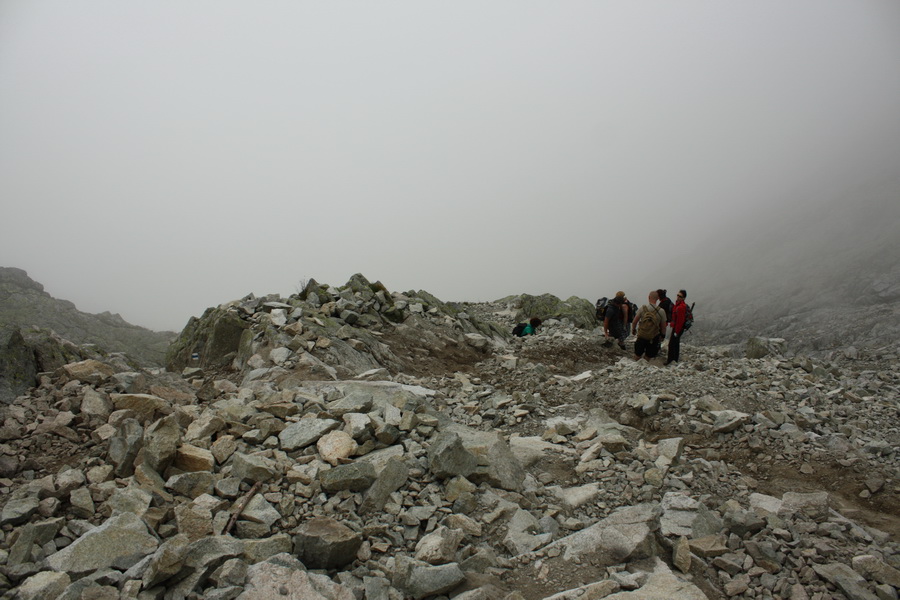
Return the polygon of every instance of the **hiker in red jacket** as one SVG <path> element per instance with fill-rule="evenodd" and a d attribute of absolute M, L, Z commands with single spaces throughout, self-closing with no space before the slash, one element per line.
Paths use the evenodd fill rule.
<path fill-rule="evenodd" d="M 680 345 L 681 337 L 684 331 L 687 309 L 685 300 L 686 296 L 686 291 L 682 289 L 678 292 L 675 304 L 672 311 L 672 333 L 669 341 L 666 365 L 679 361 L 680 355 Z"/>

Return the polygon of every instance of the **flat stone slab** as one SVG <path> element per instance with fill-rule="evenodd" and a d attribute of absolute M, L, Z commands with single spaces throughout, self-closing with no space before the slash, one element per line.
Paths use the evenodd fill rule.
<path fill-rule="evenodd" d="M 606 590 L 612 588 L 610 580 L 595 583 L 574 590 L 570 590 L 556 594 L 544 600 L 576 600 L 584 598 L 603 598 L 607 600 L 708 600 L 707 596 L 694 584 L 679 577 L 662 561 L 657 558 L 651 558 L 646 564 L 640 563 L 641 567 L 647 568 L 646 579 L 641 587 L 635 590 L 614 593 L 607 595 L 600 584 L 607 584 Z M 590 586 L 597 588 L 594 595 L 588 596 L 584 594 Z"/>
<path fill-rule="evenodd" d="M 866 588 L 866 581 L 862 576 L 846 565 L 842 563 L 832 563 L 828 564 L 814 564 L 813 569 L 819 576 L 835 585 L 852 600 L 878 600 L 877 596 L 869 592 Z"/>
<path fill-rule="evenodd" d="M 0 525 L 6 525 L 10 524 L 15 525 L 23 523 L 29 519 L 37 510 L 39 506 L 39 500 L 35 495 L 22 498 L 16 498 L 8 501 L 0 514 Z"/>
<path fill-rule="evenodd" d="M 289 425 L 282 431 L 278 435 L 282 450 L 289 451 L 301 449 L 316 442 L 324 435 L 340 426 L 338 421 L 331 419 L 323 419 L 314 418 L 310 419 L 303 419 Z"/>
<path fill-rule="evenodd" d="M 750 421 L 751 415 L 737 411 L 729 410 L 724 410 L 720 411 L 712 411 L 709 413 L 715 417 L 715 421 L 713 425 L 713 431 L 717 433 L 729 433 L 734 431 Z"/>
<path fill-rule="evenodd" d="M 47 565 L 55 571 L 79 574 L 91 572 L 105 567 L 128 568 L 142 558 L 156 551 L 158 544 L 157 538 L 150 534 L 142 519 L 132 513 L 124 513 L 109 519 L 101 525 L 87 532 L 65 548 L 47 558 Z"/>
<path fill-rule="evenodd" d="M 356 600 L 352 590 L 332 581 L 325 575 L 308 573 L 301 562 L 287 554 L 279 554 L 264 562 L 255 564 L 248 569 L 244 591 L 238 596 L 238 600 L 300 600 L 316 598 L 335 600 Z"/>
<path fill-rule="evenodd" d="M 658 520 L 661 510 L 657 503 L 645 503 L 618 509 L 606 518 L 587 528 L 560 539 L 544 547 L 541 551 L 546 553 L 555 548 L 562 550 L 563 560 L 570 561 L 590 553 L 598 553 L 604 556 L 608 565 L 618 564 L 633 559 L 646 558 L 652 555 L 655 544 L 653 533 L 658 527 Z"/>

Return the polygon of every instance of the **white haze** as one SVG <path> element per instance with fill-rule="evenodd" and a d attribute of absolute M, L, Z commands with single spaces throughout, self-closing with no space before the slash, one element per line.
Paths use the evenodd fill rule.
<path fill-rule="evenodd" d="M 340 286 L 356 271 L 396 292 L 422 288 L 445 300 L 487 300 L 525 292 L 596 298 L 627 286 L 634 301 L 652 287 L 677 288 L 702 279 L 691 271 L 690 255 L 715 253 L 722 239 L 745 233 L 742 224 L 790 204 L 829 201 L 900 171 L 900 4 L 893 0 L 546 2 L 133 2 L 87 1 L 0 2 L 0 265 L 23 268 L 50 293 L 90 312 L 110 311 L 152 329 L 180 329 L 191 315 L 249 293 L 289 295 L 306 277 Z"/>

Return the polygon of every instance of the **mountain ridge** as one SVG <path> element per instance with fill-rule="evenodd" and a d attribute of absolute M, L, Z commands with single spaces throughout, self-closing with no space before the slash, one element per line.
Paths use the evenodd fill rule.
<path fill-rule="evenodd" d="M 73 302 L 53 297 L 45 291 L 42 284 L 30 278 L 25 270 L 12 267 L 0 267 L 0 401 L 8 401 L 34 384 L 36 373 L 57 368 L 73 360 L 122 352 L 132 361 L 146 367 L 161 367 L 170 341 L 177 335 L 173 332 L 156 332 L 128 323 L 119 314 L 108 312 L 92 314 L 79 311 Z"/>

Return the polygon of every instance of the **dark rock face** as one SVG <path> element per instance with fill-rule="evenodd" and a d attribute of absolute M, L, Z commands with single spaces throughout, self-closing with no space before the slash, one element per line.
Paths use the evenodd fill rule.
<path fill-rule="evenodd" d="M 80 347 L 59 337 L 51 331 L 29 330 L 23 331 L 15 329 L 5 347 L 0 350 L 0 401 L 8 401 L 35 385 L 38 373 L 55 370 L 68 363 L 84 359 L 98 354 L 89 348 Z"/>
<path fill-rule="evenodd" d="M 12 399 L 34 384 L 38 370 L 37 371 L 34 352 L 29 349 L 25 344 L 24 338 L 19 330 L 15 330 L 6 346 L 0 353 L 0 375 L 0 398 Z"/>
<path fill-rule="evenodd" d="M 238 354 L 243 333 L 249 329 L 249 324 L 243 321 L 236 313 L 219 308 L 208 308 L 200 319 L 192 318 L 178 338 L 174 341 L 167 352 L 166 363 L 168 370 L 179 371 L 189 366 L 218 368 L 228 366 Z M 196 354 L 197 359 L 191 358 Z"/>

